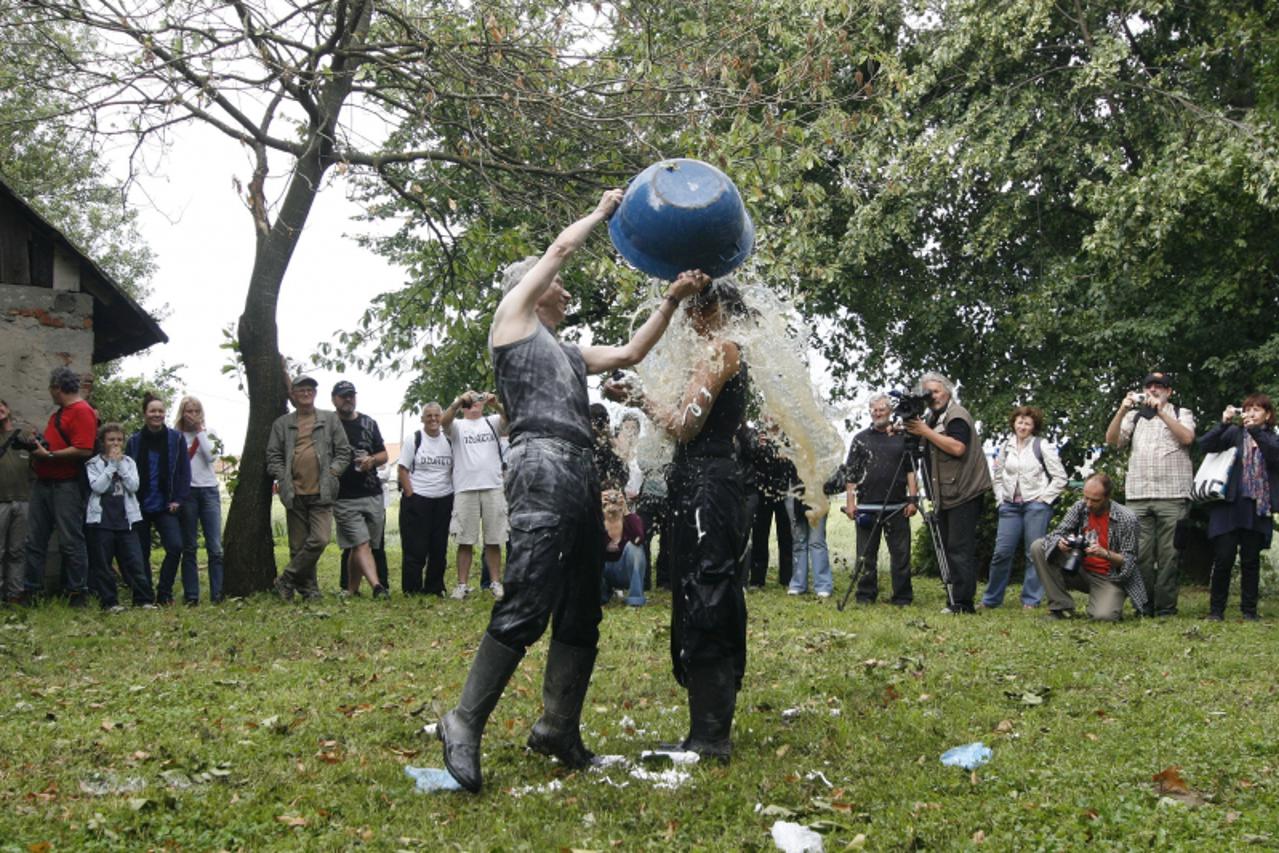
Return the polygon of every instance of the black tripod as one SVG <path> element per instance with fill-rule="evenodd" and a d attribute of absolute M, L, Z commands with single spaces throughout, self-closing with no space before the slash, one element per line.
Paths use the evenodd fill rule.
<path fill-rule="evenodd" d="M 905 506 L 889 511 L 889 496 L 903 465 L 909 460 L 922 499 L 917 504 L 920 513 L 929 530 L 938 566 L 950 609 L 955 610 L 952 575 L 941 537 L 940 526 L 936 514 L 936 506 L 928 473 L 925 453 L 918 436 L 909 436 L 906 441 L 906 448 L 900 459 L 889 486 L 889 491 L 881 502 L 870 532 L 857 556 L 846 592 L 836 608 L 842 612 L 866 571 L 866 551 L 872 542 L 877 542 L 878 538 L 875 534 L 882 530 L 886 522 L 904 510 Z"/>

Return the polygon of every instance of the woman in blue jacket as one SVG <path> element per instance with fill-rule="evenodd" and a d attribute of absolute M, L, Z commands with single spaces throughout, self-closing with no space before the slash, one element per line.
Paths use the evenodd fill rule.
<path fill-rule="evenodd" d="M 1279 439 L 1275 432 L 1275 410 L 1269 396 L 1254 393 L 1245 399 L 1241 408 L 1227 407 L 1220 422 L 1198 440 L 1200 448 L 1208 453 L 1237 448 L 1236 458 L 1229 477 L 1225 499 L 1210 506 L 1208 534 L 1215 550 L 1210 587 L 1210 609 L 1207 619 L 1217 621 L 1223 620 L 1236 553 L 1240 564 L 1240 605 L 1244 620 L 1257 620 L 1260 554 L 1271 545 L 1273 531 L 1271 515 L 1279 506 Z"/>
<path fill-rule="evenodd" d="M 153 526 L 158 531 L 165 553 L 156 590 L 157 604 L 173 604 L 173 585 L 182 554 L 183 544 L 180 510 L 190 491 L 191 471 L 185 440 L 181 433 L 165 425 L 166 406 L 163 400 L 147 393 L 143 401 L 144 427 L 129 438 L 125 451 L 137 464 L 139 483 L 137 498 L 143 518 L 134 525 L 145 563 L 149 567 Z M 198 603 L 199 580 L 193 565 L 190 570 L 183 570 L 183 587 L 186 604 Z"/>

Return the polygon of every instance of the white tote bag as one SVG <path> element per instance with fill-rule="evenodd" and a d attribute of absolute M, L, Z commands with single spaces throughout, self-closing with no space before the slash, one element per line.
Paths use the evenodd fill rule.
<path fill-rule="evenodd" d="M 1237 447 L 1231 447 L 1226 450 L 1206 454 L 1204 459 L 1195 475 L 1191 493 L 1192 499 L 1196 502 L 1203 503 L 1224 500 L 1230 473 L 1237 456 Z"/>

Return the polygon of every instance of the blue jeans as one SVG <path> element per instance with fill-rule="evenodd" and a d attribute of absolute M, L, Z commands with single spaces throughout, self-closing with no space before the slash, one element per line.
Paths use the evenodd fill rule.
<path fill-rule="evenodd" d="M 142 520 L 134 524 L 133 529 L 138 538 L 144 564 L 149 572 L 152 540 L 151 531 L 153 524 L 159 535 L 165 554 L 161 565 L 156 592 L 156 602 L 162 604 L 172 603 L 173 597 L 173 587 L 183 550 L 181 521 L 177 513 L 162 512 L 144 512 Z M 185 601 L 198 601 L 198 575 L 193 564 L 189 573 L 184 566 L 182 579 Z"/>
<path fill-rule="evenodd" d="M 1043 598 L 1044 588 L 1032 561 L 1030 547 L 1033 542 L 1046 535 L 1053 513 L 1052 505 L 1038 501 L 1016 504 L 1005 500 L 998 508 L 998 523 L 994 553 L 990 564 L 988 584 L 982 600 L 984 607 L 997 607 L 1002 605 L 1014 558 L 1020 549 L 1025 554 L 1025 573 L 1021 596 L 1022 605 L 1037 606 Z"/>
<path fill-rule="evenodd" d="M 197 487 L 193 486 L 180 511 L 183 544 L 182 551 L 182 572 L 184 592 L 188 600 L 198 600 L 197 525 L 203 528 L 208 565 L 210 599 L 215 602 L 222 600 L 223 570 L 223 559 L 221 539 L 222 520 L 220 495 L 217 487 Z"/>
<path fill-rule="evenodd" d="M 834 585 L 826 540 L 826 516 L 822 517 L 815 526 L 811 526 L 799 502 L 791 498 L 787 503 L 787 511 L 791 521 L 792 539 L 793 568 L 789 591 L 803 593 L 810 584 L 810 568 L 812 591 L 819 594 L 832 594 Z"/>
<path fill-rule="evenodd" d="M 32 485 L 27 518 L 27 538 L 25 548 L 26 566 L 25 589 L 29 595 L 42 591 L 49 538 L 57 528 L 66 590 L 73 596 L 83 596 L 87 593 L 88 575 L 88 555 L 84 534 L 87 494 L 79 478 L 69 480 L 38 480 Z"/>
<path fill-rule="evenodd" d="M 632 542 L 626 542 L 622 551 L 617 560 L 605 562 L 603 566 L 603 578 L 601 586 L 601 603 L 606 603 L 613 589 L 624 589 L 628 590 L 625 601 L 628 606 L 643 606 L 646 602 L 643 586 L 646 572 L 646 563 L 642 548 Z"/>

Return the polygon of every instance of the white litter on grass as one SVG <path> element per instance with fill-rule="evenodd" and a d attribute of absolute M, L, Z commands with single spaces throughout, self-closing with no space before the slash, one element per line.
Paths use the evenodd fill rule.
<path fill-rule="evenodd" d="M 624 715 L 619 724 L 622 731 L 627 737 L 644 737 L 653 736 L 652 732 L 646 729 L 639 727 L 633 719 L 628 715 Z"/>
<path fill-rule="evenodd" d="M 805 826 L 796 823 L 785 821 L 776 821 L 771 828 L 772 839 L 777 848 L 785 853 L 823 853 L 823 840 L 819 834 Z"/>
<path fill-rule="evenodd" d="M 651 759 L 669 759 L 675 766 L 691 765 L 699 762 L 700 758 L 699 754 L 693 751 L 665 750 L 643 750 L 640 755 L 640 762 Z"/>
<path fill-rule="evenodd" d="M 608 755 L 596 755 L 592 762 L 591 771 L 599 770 L 618 765 L 629 765 L 629 761 L 625 756 L 616 754 Z"/>
<path fill-rule="evenodd" d="M 654 788 L 674 790 L 680 787 L 691 778 L 691 773 L 674 768 L 661 771 L 649 771 L 642 768 L 633 768 L 630 772 L 631 777 L 641 781 L 650 782 Z"/>
<path fill-rule="evenodd" d="M 804 778 L 807 781 L 812 781 L 815 779 L 820 779 L 820 781 L 824 783 L 827 788 L 833 788 L 833 785 L 821 771 L 809 771 Z"/>
<path fill-rule="evenodd" d="M 829 712 L 831 717 L 836 717 L 841 716 L 842 712 L 840 708 L 831 708 Z"/>
<path fill-rule="evenodd" d="M 405 774 L 415 781 L 415 792 L 426 793 L 438 791 L 454 791 L 461 790 L 461 786 L 451 775 L 447 770 L 438 768 L 422 768 L 411 766 L 405 766 Z"/>
<path fill-rule="evenodd" d="M 782 711 L 781 715 L 782 721 L 790 721 L 799 717 L 803 710 L 795 706 L 795 708 L 789 708 Z"/>
<path fill-rule="evenodd" d="M 511 789 L 510 793 L 512 797 L 519 798 L 529 794 L 540 794 L 556 792 L 563 788 L 563 784 L 558 778 L 542 785 L 532 786 L 527 786 Z"/>
<path fill-rule="evenodd" d="M 422 726 L 421 733 L 427 737 L 434 738 L 437 736 L 437 723 L 432 723 Z"/>

